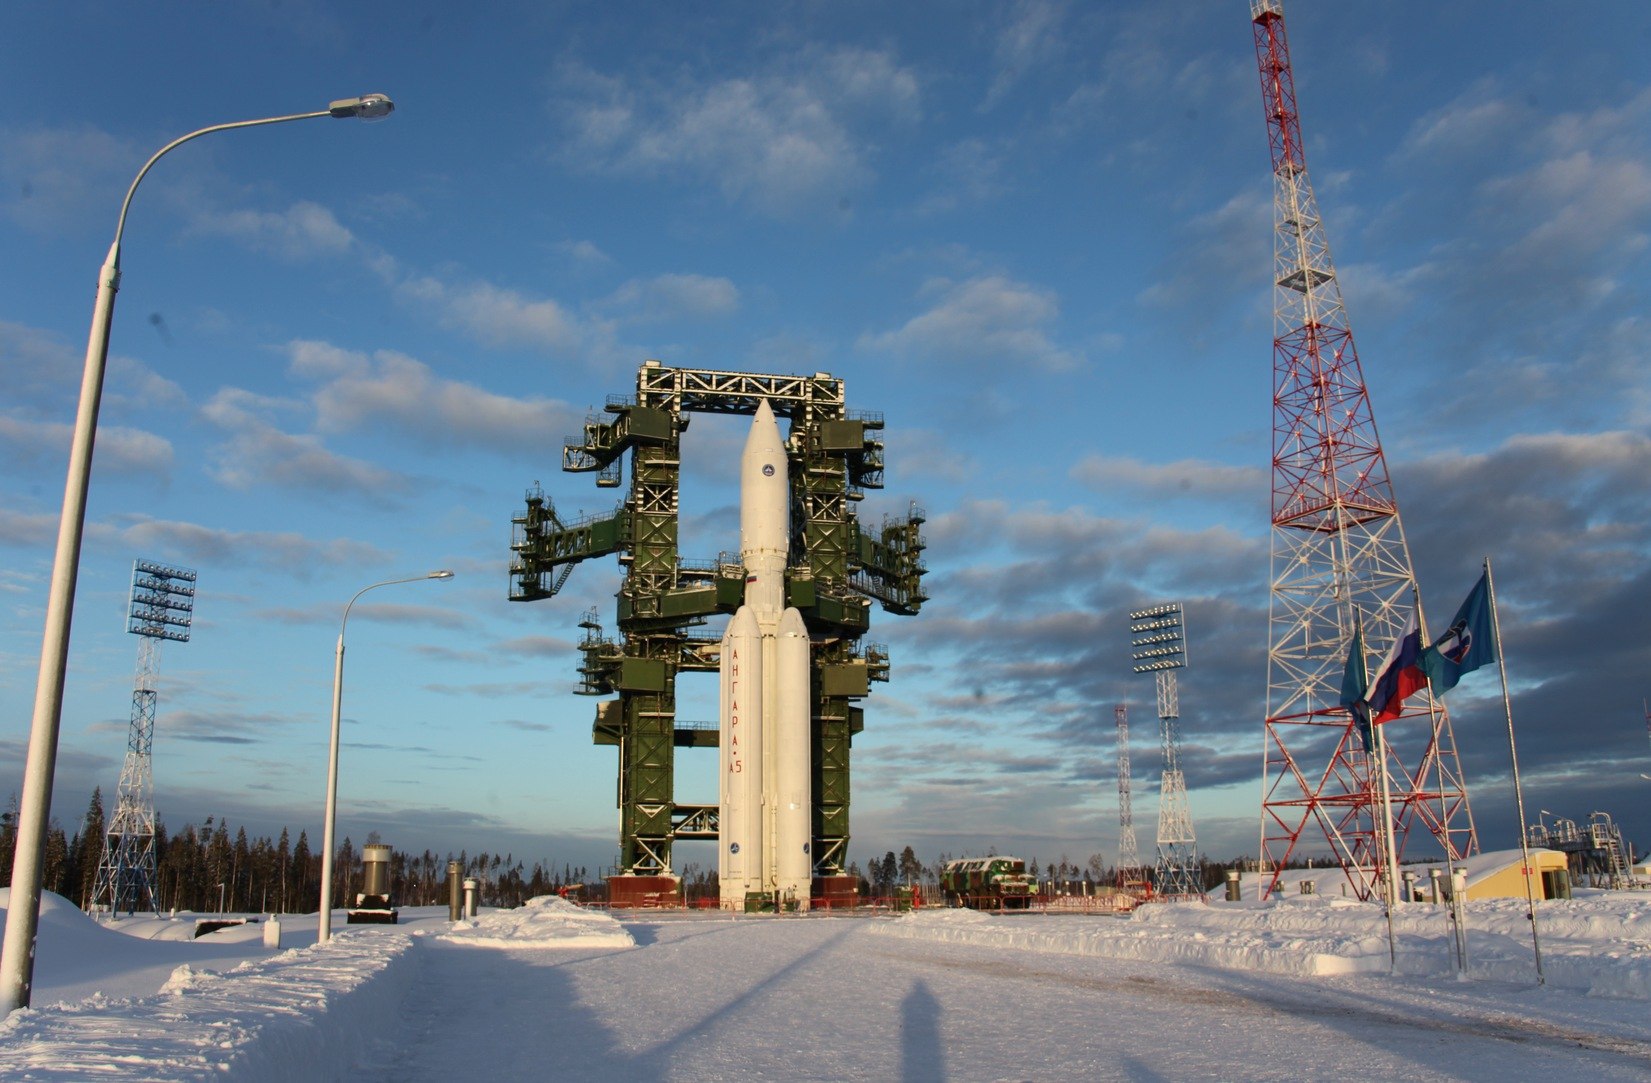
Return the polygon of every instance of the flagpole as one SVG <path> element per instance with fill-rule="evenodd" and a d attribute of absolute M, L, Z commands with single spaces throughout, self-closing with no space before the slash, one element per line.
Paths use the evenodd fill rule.
<path fill-rule="evenodd" d="M 1384 906 L 1386 913 L 1390 954 L 1390 971 L 1396 970 L 1396 951 L 1393 927 L 1393 910 L 1396 905 L 1396 861 L 1394 831 L 1391 812 L 1389 778 L 1385 737 L 1382 733 L 1382 727 L 1373 723 L 1374 735 L 1378 760 L 1380 764 L 1380 793 L 1382 812 L 1383 859 L 1385 868 L 1384 883 Z"/>
<path fill-rule="evenodd" d="M 1511 711 L 1511 701 L 1505 663 L 1505 652 L 1499 622 L 1499 615 L 1490 558 L 1484 558 L 1484 569 L 1489 596 L 1493 630 L 1497 648 L 1496 652 L 1501 681 L 1519 823 L 1520 846 L 1522 858 L 1522 874 L 1525 884 L 1528 907 L 1527 916 L 1531 926 L 1534 959 L 1539 985 L 1545 984 L 1536 916 L 1531 864 L 1527 836 L 1526 816 Z"/>
<path fill-rule="evenodd" d="M 1390 973 L 1396 973 L 1396 946 L 1393 919 L 1395 900 L 1394 883 L 1396 872 L 1385 739 L 1379 726 L 1372 717 L 1369 722 L 1374 750 L 1379 766 L 1381 817 L 1378 835 L 1382 840 L 1382 859 L 1385 866 L 1383 897 L 1390 956 Z M 1359 661 L 1362 674 L 1361 682 L 1368 690 L 1368 671 L 1367 662 L 1361 649 Z M 1355 607 L 1356 630 L 1362 623 L 1361 616 Z M 1358 640 L 1362 643 L 1362 634 L 1356 633 Z"/>

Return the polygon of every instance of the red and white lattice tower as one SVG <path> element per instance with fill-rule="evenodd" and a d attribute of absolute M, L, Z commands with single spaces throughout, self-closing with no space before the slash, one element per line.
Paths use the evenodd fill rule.
<path fill-rule="evenodd" d="M 1129 735 L 1126 704 L 1120 703 L 1114 708 L 1117 734 L 1117 784 L 1120 825 L 1117 873 L 1120 884 L 1142 880 L 1137 840 L 1133 824 Z"/>
<path fill-rule="evenodd" d="M 1421 599 L 1325 233 L 1308 176 L 1280 0 L 1252 0 L 1251 11 L 1270 144 L 1275 196 L 1274 406 L 1271 589 L 1261 839 L 1263 897 L 1274 892 L 1279 872 L 1300 844 L 1313 850 L 1296 856 L 1322 856 L 1315 839 L 1321 833 L 1360 899 L 1376 895 L 1383 870 L 1378 768 L 1339 698 L 1356 615 L 1362 619 L 1368 669 L 1373 675 Z M 1419 827 L 1453 860 L 1478 849 L 1449 715 L 1425 690 L 1410 697 L 1401 716 L 1384 726 L 1395 849 L 1401 854 L 1412 829 Z"/>

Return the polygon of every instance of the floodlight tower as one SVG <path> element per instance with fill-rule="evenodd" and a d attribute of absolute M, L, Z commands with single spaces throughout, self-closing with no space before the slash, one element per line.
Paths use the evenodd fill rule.
<path fill-rule="evenodd" d="M 1140 881 L 1142 877 L 1137 842 L 1132 815 L 1131 774 L 1127 704 L 1120 703 L 1114 708 L 1117 731 L 1117 744 L 1118 800 L 1120 821 L 1119 852 L 1116 874 L 1120 887 Z"/>
<path fill-rule="evenodd" d="M 1136 674 L 1152 672 L 1155 676 L 1163 760 L 1157 843 L 1156 893 L 1167 896 L 1200 894 L 1203 889 L 1195 835 L 1179 760 L 1178 697 L 1176 670 L 1187 666 L 1182 605 L 1178 602 L 1130 612 L 1133 669 Z"/>
<path fill-rule="evenodd" d="M 123 909 L 133 914 L 140 905 L 158 914 L 151 748 L 155 721 L 156 693 L 154 686 L 162 640 L 189 641 L 197 572 L 140 560 L 134 563 L 127 631 L 141 637 L 131 711 L 127 752 L 118 786 L 116 806 L 96 876 L 92 900 L 94 906 L 107 905 L 112 916 Z"/>
<path fill-rule="evenodd" d="M 1310 183 L 1280 0 L 1251 0 L 1251 15 L 1269 137 L 1275 199 L 1272 562 L 1261 838 L 1263 896 L 1275 890 L 1278 874 L 1311 824 L 1321 831 L 1359 897 L 1369 899 L 1382 874 L 1380 827 L 1391 811 L 1395 850 L 1400 852 L 1411 827 L 1420 824 L 1452 861 L 1478 849 L 1449 715 L 1427 691 L 1410 698 L 1400 718 L 1383 728 L 1390 780 L 1385 807 L 1377 785 L 1381 764 L 1364 746 L 1340 694 L 1356 622 L 1362 621 L 1367 670 L 1374 673 L 1414 611 L 1424 627 L 1412 564 L 1326 236 Z"/>

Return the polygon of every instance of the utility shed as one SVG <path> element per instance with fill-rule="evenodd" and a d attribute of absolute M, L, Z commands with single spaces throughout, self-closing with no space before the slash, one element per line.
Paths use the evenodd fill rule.
<path fill-rule="evenodd" d="M 1521 871 L 1521 854 L 1516 850 L 1480 856 L 1502 859 L 1498 866 L 1488 869 L 1476 878 L 1470 870 L 1467 899 L 1478 899 L 1526 896 L 1525 886 Z M 1571 895 L 1567 855 L 1559 851 L 1548 849 L 1529 850 L 1530 866 L 1535 877 L 1533 894 L 1539 899 L 1567 898 Z"/>
<path fill-rule="evenodd" d="M 1521 854 L 1518 848 L 1475 855 L 1455 863 L 1466 871 L 1468 883 L 1467 899 L 1525 898 L 1525 887 L 1520 873 Z M 1307 894 L 1346 897 L 1350 895 L 1347 878 L 1338 866 L 1288 870 L 1279 877 L 1279 897 Z M 1533 848 L 1528 852 L 1535 877 L 1533 894 L 1540 899 L 1570 898 L 1571 890 L 1566 853 L 1551 849 Z M 1449 872 L 1441 861 L 1400 864 L 1399 872 L 1401 880 L 1407 872 L 1415 875 L 1412 888 L 1419 900 L 1431 901 L 1432 882 L 1429 869 L 1442 869 L 1443 898 L 1448 899 L 1450 890 Z M 1254 898 L 1253 873 L 1245 873 L 1245 898 Z M 1218 889 L 1210 894 L 1212 899 L 1220 896 Z"/>
<path fill-rule="evenodd" d="M 1518 849 L 1477 854 L 1458 863 L 1467 873 L 1466 899 L 1470 901 L 1499 898 L 1526 898 L 1525 879 L 1521 876 L 1522 856 Z M 1557 850 L 1534 848 L 1529 851 L 1530 865 L 1534 877 L 1532 894 L 1539 899 L 1569 898 L 1571 894 L 1567 855 Z M 1428 868 L 1443 867 L 1438 863 L 1402 866 L 1402 870 L 1417 871 L 1417 889 L 1424 893 L 1431 889 Z M 1449 876 L 1447 871 L 1443 878 L 1444 892 L 1449 895 Z"/>

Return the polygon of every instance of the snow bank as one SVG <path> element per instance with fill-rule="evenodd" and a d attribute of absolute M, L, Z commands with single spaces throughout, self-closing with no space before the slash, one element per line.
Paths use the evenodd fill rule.
<path fill-rule="evenodd" d="M 1387 963 L 1385 940 L 1381 941 L 1379 961 L 1368 950 L 1372 946 L 1355 943 L 1352 952 L 1344 936 L 1288 937 L 1262 931 L 1239 935 L 1210 919 L 1215 912 L 1200 904 L 1168 904 L 1139 908 L 1128 921 L 1106 916 L 1038 915 L 993 916 L 966 910 L 926 910 L 874 928 L 880 934 L 1046 952 L 1213 966 L 1301 976 L 1385 970 Z"/>
<path fill-rule="evenodd" d="M 193 914 L 174 920 L 144 916 L 97 923 L 60 895 L 42 892 L 32 1001 L 35 1006 L 78 1001 L 100 992 L 113 1000 L 149 996 L 160 988 L 174 968 L 182 964 L 227 969 L 249 958 L 267 958 L 275 953 L 262 947 L 262 924 L 233 927 L 195 940 Z M 312 931 L 289 934 L 293 947 L 314 935 Z M 0 888 L 0 908 L 9 907 L 9 888 Z"/>
<path fill-rule="evenodd" d="M 1021 950 L 1191 964 L 1299 976 L 1386 972 L 1390 964 L 1386 922 L 1380 905 L 1318 896 L 1297 896 L 1269 904 L 1165 904 L 1140 907 L 1128 919 L 1037 915 L 994 916 L 961 910 L 922 910 L 874 928 L 881 935 L 1012 948 Z M 1607 997 L 1651 999 L 1651 895 L 1620 893 L 1538 903 L 1536 914 L 1547 984 Z M 1523 899 L 1466 903 L 1469 977 L 1524 983 L 1535 979 L 1531 931 Z M 1448 974 L 1455 968 L 1449 908 L 1407 903 L 1393 915 L 1397 972 L 1420 975 Z"/>
<path fill-rule="evenodd" d="M 114 1075 L 175 1080 L 235 1079 L 239 1083 L 281 1083 L 294 1079 L 329 1079 L 364 1056 L 374 1039 L 394 1025 L 403 996 L 416 971 L 411 935 L 375 930 L 341 932 L 329 943 L 285 952 L 270 959 L 246 962 L 223 974 L 185 964 L 177 968 L 160 994 L 123 1001 L 96 996 L 78 1003 L 18 1010 L 0 1024 L 0 1076 L 8 1080 L 75 1080 Z"/>
<path fill-rule="evenodd" d="M 541 896 L 527 901 L 523 907 L 483 914 L 476 918 L 456 923 L 451 931 L 438 937 L 444 942 L 498 948 L 635 947 L 634 937 L 616 920 L 604 913 L 583 909 L 559 897 Z"/>

